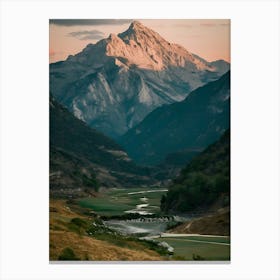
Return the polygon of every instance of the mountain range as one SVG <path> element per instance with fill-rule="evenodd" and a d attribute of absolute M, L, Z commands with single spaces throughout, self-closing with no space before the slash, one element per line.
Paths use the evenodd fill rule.
<path fill-rule="evenodd" d="M 116 35 L 112 34 L 107 38 L 99 41 L 95 44 L 89 44 L 78 54 L 69 56 L 66 60 L 50 64 L 50 89 L 54 97 L 78 118 L 108 136 L 118 139 L 141 122 L 147 115 L 160 106 L 185 100 L 189 93 L 207 83 L 215 80 L 229 70 L 229 63 L 222 60 L 210 62 L 190 52 L 181 46 L 168 42 L 157 33 L 135 20 L 125 32 Z"/>
<path fill-rule="evenodd" d="M 229 71 L 217 80 L 209 83 L 191 92 L 183 101 L 174 103 L 170 105 L 165 105 L 156 109 L 151 113 L 141 122 L 133 128 L 128 131 L 119 141 L 126 150 L 131 158 L 140 164 L 149 165 L 158 164 L 168 156 L 169 160 L 177 161 L 179 165 L 188 161 L 195 155 L 204 150 L 207 146 L 215 141 L 229 128 L 230 122 L 230 73 Z"/>

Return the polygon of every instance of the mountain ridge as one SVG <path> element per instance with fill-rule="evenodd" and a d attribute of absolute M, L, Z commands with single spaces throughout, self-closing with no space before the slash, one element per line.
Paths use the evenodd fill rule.
<path fill-rule="evenodd" d="M 152 112 L 141 122 L 136 126 L 128 131 L 120 140 L 119 142 L 126 150 L 131 158 L 141 164 L 158 164 L 169 154 L 179 152 L 186 149 L 191 153 L 203 149 L 210 144 L 219 138 L 224 131 L 229 128 L 230 76 L 230 72 L 228 72 L 216 81 L 211 82 L 191 92 L 183 101 L 159 107 Z"/>
<path fill-rule="evenodd" d="M 54 98 L 50 97 L 50 189 L 52 194 L 55 193 L 60 195 L 67 194 L 82 194 L 82 189 L 87 188 L 94 190 L 101 186 L 110 187 L 117 187 L 124 186 L 129 187 L 135 185 L 144 185 L 154 181 L 150 176 L 148 169 L 140 167 L 133 163 L 124 150 L 116 143 L 101 133 L 93 129 L 70 113 L 67 109 L 58 103 Z"/>

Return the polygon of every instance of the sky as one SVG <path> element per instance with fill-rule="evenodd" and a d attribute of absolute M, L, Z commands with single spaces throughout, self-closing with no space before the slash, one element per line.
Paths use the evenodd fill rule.
<path fill-rule="evenodd" d="M 196 54 L 208 61 L 223 59 L 230 62 L 230 19 L 171 19 L 166 20 L 138 19 L 141 23 L 159 33 L 165 39 L 170 42 L 179 44 L 186 48 L 189 52 Z M 107 38 L 110 33 L 118 34 L 126 30 L 133 20 L 131 19 L 51 19 L 49 33 L 50 38 L 49 43 L 49 51 L 50 63 L 66 59 L 69 55 L 73 55 L 79 52 L 90 43 L 95 43 L 103 38 Z"/>

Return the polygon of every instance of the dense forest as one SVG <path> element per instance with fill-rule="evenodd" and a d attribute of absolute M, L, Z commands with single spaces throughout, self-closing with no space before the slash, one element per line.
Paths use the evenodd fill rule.
<path fill-rule="evenodd" d="M 200 210 L 206 210 L 213 204 L 218 201 L 219 201 L 221 207 L 228 206 L 230 202 L 229 198 L 230 188 L 230 133 L 228 129 L 218 141 L 211 145 L 203 152 L 192 160 L 181 172 L 179 176 L 175 179 L 169 187 L 167 194 L 162 197 L 161 204 L 161 209 L 166 212 L 172 211 L 179 212 L 184 212 Z"/>

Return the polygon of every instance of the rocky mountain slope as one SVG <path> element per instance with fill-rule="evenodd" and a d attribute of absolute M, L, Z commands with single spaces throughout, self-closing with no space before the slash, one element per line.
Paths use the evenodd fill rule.
<path fill-rule="evenodd" d="M 161 105 L 181 101 L 194 89 L 210 81 L 217 79 L 229 69 L 229 64 L 224 61 L 209 62 L 189 52 L 184 48 L 176 44 L 170 43 L 155 32 L 135 20 L 126 31 L 117 35 L 112 34 L 107 38 L 101 40 L 95 44 L 90 44 L 78 54 L 69 57 L 64 61 L 50 64 L 50 89 L 57 100 L 73 112 L 75 116 L 84 121 L 92 127 L 96 128 L 107 135 L 117 138 L 138 123 L 153 110 Z"/>
<path fill-rule="evenodd" d="M 52 98 L 50 98 L 50 186 L 51 192 L 63 194 L 76 193 L 82 194 L 81 192 L 83 188 L 88 188 L 94 191 L 100 186 L 105 186 L 109 187 L 139 185 L 151 182 L 148 169 L 139 167 L 133 163 L 122 148 L 111 139 L 91 128 L 83 122 L 75 117 L 65 108 L 58 103 Z"/>
<path fill-rule="evenodd" d="M 200 152 L 220 137 L 225 130 L 229 128 L 230 122 L 230 72 L 228 72 L 219 79 L 195 90 L 189 94 L 184 101 L 178 102 L 158 108 L 148 115 L 143 121 L 133 128 L 128 131 L 120 140 L 120 142 L 126 150 L 131 158 L 137 162 L 143 164 L 157 164 L 163 160 L 169 154 L 173 153 L 173 162 L 177 151 L 179 164 L 185 159 L 189 160 L 196 154 Z"/>

